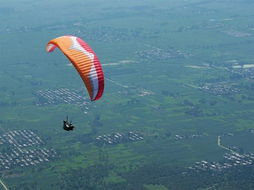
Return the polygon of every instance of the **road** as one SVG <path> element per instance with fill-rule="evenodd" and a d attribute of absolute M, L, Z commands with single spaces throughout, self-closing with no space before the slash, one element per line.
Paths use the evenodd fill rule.
<path fill-rule="evenodd" d="M 229 148 L 222 145 L 221 142 L 221 136 L 218 136 L 218 138 L 217 142 L 218 146 L 224 149 L 235 153 L 238 154 L 238 153 Z"/>
<path fill-rule="evenodd" d="M 0 178 L 0 182 L 4 189 L 5 190 L 9 190 L 6 185 L 5 185 L 1 179 Z"/>
<path fill-rule="evenodd" d="M 123 88 L 129 88 L 129 86 L 121 84 L 121 83 L 115 81 L 105 77 L 105 79 L 113 83 L 114 84 Z"/>

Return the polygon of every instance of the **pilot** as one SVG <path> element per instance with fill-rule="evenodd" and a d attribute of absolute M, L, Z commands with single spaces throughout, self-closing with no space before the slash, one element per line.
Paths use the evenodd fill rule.
<path fill-rule="evenodd" d="M 63 124 L 63 129 L 67 131 L 73 130 L 74 128 L 74 127 L 71 122 L 70 124 L 67 120 L 65 121 L 64 119 Z"/>

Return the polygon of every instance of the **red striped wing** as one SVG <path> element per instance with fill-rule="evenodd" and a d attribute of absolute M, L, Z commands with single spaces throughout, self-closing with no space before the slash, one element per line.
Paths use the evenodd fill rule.
<path fill-rule="evenodd" d="M 47 45 L 46 49 L 48 52 L 52 52 L 57 47 L 61 50 L 72 63 L 74 67 L 75 67 L 87 88 L 91 101 L 93 101 L 97 100 L 102 96 L 104 89 L 104 76 L 102 68 L 99 60 L 97 56 L 94 52 L 89 46 L 89 45 L 79 38 L 74 36 L 63 36 L 58 38 L 57 38 L 50 41 Z"/>

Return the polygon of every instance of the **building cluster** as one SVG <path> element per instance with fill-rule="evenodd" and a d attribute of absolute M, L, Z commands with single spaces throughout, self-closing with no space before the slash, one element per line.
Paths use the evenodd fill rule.
<path fill-rule="evenodd" d="M 128 41 L 132 39 L 141 38 L 146 38 L 150 33 L 146 31 L 146 35 L 143 30 L 139 29 L 115 28 L 110 27 L 90 28 L 85 27 L 80 30 L 80 25 L 77 32 L 77 33 L 81 35 L 83 35 L 85 34 L 87 39 L 96 40 L 107 42 L 126 41 Z"/>
<path fill-rule="evenodd" d="M 66 88 L 59 88 L 61 89 L 50 90 L 52 89 L 44 90 L 40 90 L 35 93 L 38 99 L 38 102 L 35 104 L 38 106 L 54 104 L 62 104 L 60 103 L 68 104 L 83 105 L 87 103 L 84 97 L 82 97 L 78 91 Z"/>
<path fill-rule="evenodd" d="M 37 145 L 43 144 L 43 142 L 40 137 L 33 132 L 34 131 L 28 130 L 13 130 L 15 131 L 10 131 L 0 136 L 0 144 L 6 144 L 16 148 L 20 148 Z"/>
<path fill-rule="evenodd" d="M 254 79 L 254 68 L 245 68 L 248 66 L 244 65 L 237 65 L 236 67 L 235 65 L 231 71 L 232 75 L 236 78 L 237 76 L 237 78 L 241 78 Z M 238 68 L 240 69 L 235 69 Z M 252 65 L 253 67 L 253 64 Z"/>
<path fill-rule="evenodd" d="M 242 37 L 246 37 L 251 36 L 251 34 L 246 32 L 239 31 L 233 30 L 226 30 L 228 31 L 223 31 L 224 33 L 230 36 L 239 38 Z"/>
<path fill-rule="evenodd" d="M 248 132 L 254 134 L 254 129 L 249 129 Z"/>
<path fill-rule="evenodd" d="M 143 96 L 152 95 L 155 93 L 149 90 L 144 89 L 140 89 L 140 94 L 139 92 L 138 96 Z"/>
<path fill-rule="evenodd" d="M 176 134 L 178 135 L 174 135 L 173 139 L 177 141 L 180 140 L 188 139 L 192 139 L 199 138 L 205 136 L 202 134 L 194 134 L 184 135 L 180 135 Z"/>
<path fill-rule="evenodd" d="M 57 156 L 56 150 L 52 149 L 48 149 L 43 147 L 44 143 L 42 139 L 34 132 L 30 130 L 13 130 L 15 131 L 10 131 L 0 136 L 0 146 L 1 150 L 0 157 L 0 170 L 7 170 L 12 169 L 16 167 L 22 167 L 33 166 L 44 162 L 48 162 Z"/>
<path fill-rule="evenodd" d="M 184 139 L 184 136 L 179 135 L 175 135 L 174 138 L 174 140 L 180 140 Z"/>
<path fill-rule="evenodd" d="M 193 167 L 189 167 L 189 169 L 197 171 L 211 171 L 218 172 L 237 166 L 243 166 L 250 165 L 254 163 L 254 154 L 250 153 L 246 154 L 241 154 L 231 151 L 230 153 L 226 153 L 224 156 L 224 157 L 223 161 L 219 162 L 209 162 L 204 160 L 199 162 L 196 162 Z"/>
<path fill-rule="evenodd" d="M 97 40 L 105 42 L 127 41 L 134 39 L 142 39 L 140 38 L 150 39 L 153 34 L 154 36 L 154 31 L 148 32 L 150 31 L 140 28 L 136 29 L 124 28 L 118 28 L 106 26 L 97 27 L 95 28 L 91 27 L 87 27 L 84 23 L 78 22 L 77 22 L 70 25 L 71 24 L 56 24 L 43 26 L 43 27 L 39 26 L 33 27 L 25 26 L 13 28 L 8 27 L 2 28 L 0 28 L 0 32 L 11 33 L 11 32 L 20 33 L 35 31 L 37 32 L 40 30 L 62 30 L 70 28 L 70 27 L 74 29 L 76 34 L 80 36 L 86 36 L 86 39 L 93 40 Z"/>
<path fill-rule="evenodd" d="M 187 53 L 180 51 L 182 50 L 176 50 L 172 48 L 164 49 L 159 48 L 155 47 L 152 47 L 149 49 L 135 52 L 138 56 L 144 59 L 155 60 L 166 60 L 174 58 L 187 58 L 191 56 L 192 55 Z"/>
<path fill-rule="evenodd" d="M 215 95 L 225 95 L 237 93 L 239 92 L 239 89 L 236 88 L 229 84 L 223 83 L 214 83 L 210 84 L 212 83 L 207 84 L 209 83 L 202 85 L 204 86 L 199 87 L 199 89 L 210 94 Z"/>
<path fill-rule="evenodd" d="M 144 139 L 143 135 L 139 134 L 141 133 L 132 132 L 133 131 L 126 133 L 116 133 L 108 134 L 100 136 L 99 136 L 95 139 L 95 143 L 98 145 L 102 145 L 104 144 L 109 145 L 113 145 L 123 143 L 138 141 L 140 141 Z"/>

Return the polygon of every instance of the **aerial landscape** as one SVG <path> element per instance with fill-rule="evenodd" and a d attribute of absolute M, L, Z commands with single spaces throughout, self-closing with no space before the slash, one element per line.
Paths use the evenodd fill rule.
<path fill-rule="evenodd" d="M 254 21 L 254 0 L 131 0 L 127 1 L 111 0 L 46 0 L 42 1 L 22 0 L 1 1 L 0 10 L 0 142 L 0 188 L 14 190 L 70 190 L 74 189 L 87 190 L 191 190 L 226 189 L 231 190 L 254 189 Z M 105 88 L 102 97 L 97 101 L 91 101 L 83 82 L 70 62 L 58 48 L 51 54 L 44 49 L 51 39 L 67 35 L 77 36 L 89 44 L 96 53 L 104 70 Z M 71 131 L 63 131 L 62 123 L 67 116 L 76 128 Z"/>

